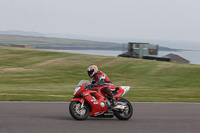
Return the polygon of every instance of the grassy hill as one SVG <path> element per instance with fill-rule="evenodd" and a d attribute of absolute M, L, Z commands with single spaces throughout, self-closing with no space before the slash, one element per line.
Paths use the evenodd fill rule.
<path fill-rule="evenodd" d="M 146 102 L 200 102 L 200 65 L 184 64 L 164 62 L 145 60 L 114 57 L 96 56 L 80 54 L 53 52 L 38 50 L 31 50 L 27 49 L 6 47 L 0 46 L 0 100 L 3 101 L 69 101 L 73 96 L 74 89 L 81 79 L 89 79 L 86 70 L 89 65 L 96 64 L 104 72 L 108 75 L 111 80 L 116 86 L 123 85 L 130 85 L 131 89 L 124 97 L 131 101 Z"/>
<path fill-rule="evenodd" d="M 13 44 L 24 44 L 35 45 L 35 47 L 39 49 L 43 48 L 62 49 L 100 49 L 119 50 L 121 50 L 122 46 L 122 44 L 116 43 L 106 42 L 102 42 L 85 40 L 71 39 L 63 38 L 45 37 L 36 37 L 28 36 L 10 35 L 1 35 L 0 33 L 0 47 L 1 45 L 5 46 L 9 46 Z"/>
<path fill-rule="evenodd" d="M 65 49 L 68 50 L 100 50 L 117 50 L 119 51 L 127 49 L 127 45 L 121 44 L 122 43 L 106 42 L 92 41 L 88 40 L 72 39 L 65 38 L 47 37 L 41 37 L 27 36 L 17 35 L 7 35 L 1 34 L 1 30 L 0 32 L 0 46 L 10 46 L 14 44 L 23 44 L 34 45 L 36 49 L 56 49 L 61 50 Z M 166 47 L 160 46 L 159 47 L 159 51 L 178 51 L 181 49 L 174 49 Z M 38 34 L 39 36 L 39 33 Z"/>

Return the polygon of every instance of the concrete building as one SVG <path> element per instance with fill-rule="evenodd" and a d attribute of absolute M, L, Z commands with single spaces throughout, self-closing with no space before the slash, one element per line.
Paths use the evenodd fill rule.
<path fill-rule="evenodd" d="M 171 53 L 162 57 L 158 57 L 157 55 L 158 55 L 159 46 L 157 45 L 155 45 L 147 43 L 131 42 L 130 43 L 129 41 L 128 46 L 127 52 L 126 52 L 122 54 L 118 55 L 118 57 L 124 57 L 133 58 L 137 58 L 151 60 L 163 61 L 172 62 L 189 63 L 191 62 L 178 55 L 173 54 Z"/>
<path fill-rule="evenodd" d="M 138 58 L 142 59 L 145 57 L 143 56 L 148 57 L 155 57 L 153 58 L 157 57 L 158 51 L 158 45 L 155 45 L 147 43 L 131 42 L 130 43 L 129 41 L 128 46 L 127 52 L 126 52 L 117 56 L 122 57 Z"/>

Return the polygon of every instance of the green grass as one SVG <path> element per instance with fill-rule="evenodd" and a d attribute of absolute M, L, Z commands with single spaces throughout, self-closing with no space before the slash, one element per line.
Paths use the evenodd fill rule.
<path fill-rule="evenodd" d="M 127 85 L 131 86 L 130 90 L 124 97 L 131 101 L 138 102 L 200 102 L 200 65 L 185 64 L 164 62 L 145 60 L 114 57 L 97 56 L 82 54 L 65 53 L 36 50 L 31 50 L 27 49 L 6 47 L 0 47 L 0 100 L 3 101 L 69 101 L 73 96 L 74 89 L 81 79 L 89 79 L 86 69 L 90 65 L 95 64 L 104 72 L 105 72 L 116 86 Z"/>

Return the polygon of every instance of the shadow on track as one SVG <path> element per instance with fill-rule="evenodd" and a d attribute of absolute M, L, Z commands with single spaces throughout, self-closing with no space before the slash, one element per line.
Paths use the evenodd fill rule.
<path fill-rule="evenodd" d="M 42 119 L 57 120 L 64 120 L 67 121 L 65 120 L 76 121 L 82 121 L 80 120 L 75 120 L 73 117 L 69 116 L 55 116 L 51 115 L 53 116 L 30 116 L 33 118 Z M 104 120 L 109 121 L 117 121 L 115 120 L 120 121 L 118 119 L 114 117 L 115 118 L 101 118 L 89 117 L 84 121 L 106 121 Z"/>

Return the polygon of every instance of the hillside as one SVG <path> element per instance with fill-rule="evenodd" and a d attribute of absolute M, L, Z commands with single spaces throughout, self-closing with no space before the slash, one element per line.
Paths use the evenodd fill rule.
<path fill-rule="evenodd" d="M 104 42 L 94 41 L 86 40 L 72 39 L 64 38 L 48 37 L 44 37 L 45 35 L 39 33 L 25 32 L 21 32 L 24 34 L 20 35 L 5 35 L 5 34 L 9 34 L 9 32 L 5 32 L 5 33 L 0 31 L 0 46 L 10 46 L 14 44 L 25 44 L 34 45 L 36 49 L 50 49 L 65 50 L 63 49 L 70 50 L 117 50 L 119 51 L 127 49 L 127 45 L 121 44 L 123 43 Z M 182 49 L 174 49 L 166 47 L 160 46 L 159 45 L 159 50 L 162 51 L 179 51 Z M 38 35 L 34 37 L 33 35 Z M 17 34 L 18 33 L 19 34 L 19 32 L 15 33 Z M 131 40 L 129 41 L 133 41 L 135 40 Z M 13 33 L 12 30 L 11 33 Z M 38 36 L 41 35 L 41 37 Z M 124 42 L 127 43 L 129 42 Z"/>
<path fill-rule="evenodd" d="M 0 33 L 0 46 L 10 46 L 13 44 L 27 44 L 36 45 L 34 46 L 38 49 L 90 49 L 109 50 L 121 50 L 122 48 L 122 44 L 107 42 L 102 42 L 85 40 L 71 39 L 64 38 L 46 37 L 38 37 L 28 36 L 10 35 L 1 35 Z"/>
<path fill-rule="evenodd" d="M 82 54 L 65 53 L 44 51 L 40 50 L 31 50 L 19 48 L 4 47 L 0 45 L 0 100 L 3 101 L 69 101 L 73 96 L 74 89 L 81 79 L 89 79 L 86 70 L 89 65 L 94 64 L 98 65 L 101 70 L 105 72 L 116 86 L 123 85 L 131 85 L 131 90 L 124 97 L 135 102 L 200 102 L 200 65 L 183 64 L 136 59 L 100 56 L 93 56 Z"/>

